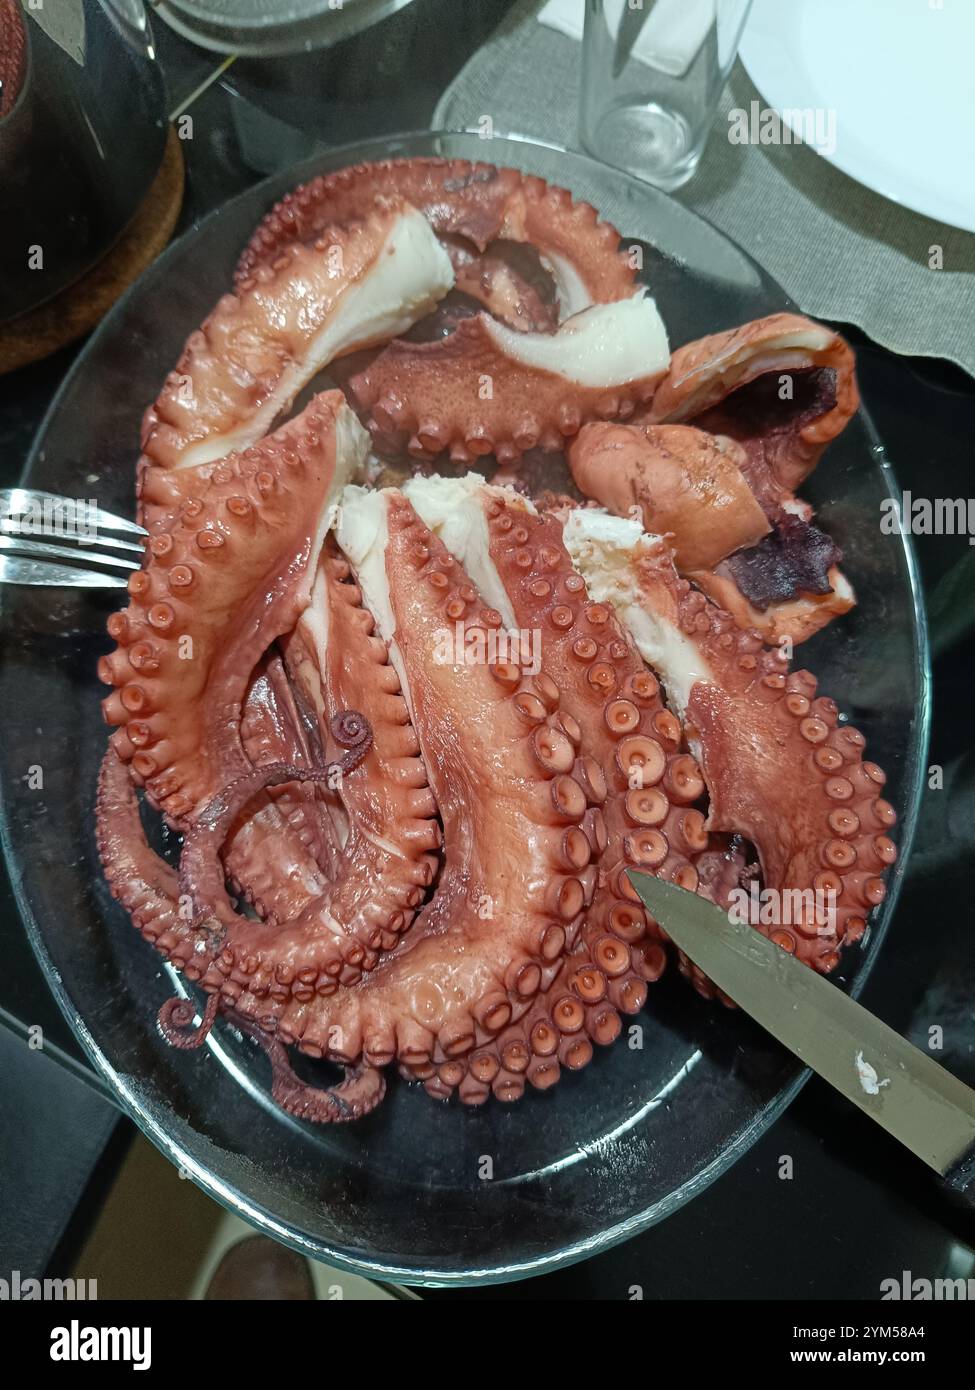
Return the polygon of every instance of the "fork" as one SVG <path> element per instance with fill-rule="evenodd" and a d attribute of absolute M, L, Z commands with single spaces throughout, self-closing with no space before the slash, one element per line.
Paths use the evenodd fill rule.
<path fill-rule="evenodd" d="M 0 583 L 62 587 L 125 588 L 128 577 L 97 567 L 108 566 L 127 571 L 140 570 L 144 545 L 142 540 L 124 540 L 101 532 L 117 532 L 142 538 L 149 534 L 139 525 L 82 500 L 71 499 L 31 488 L 0 489 Z M 56 563 L 68 559 L 74 564 Z M 67 539 L 74 544 L 60 544 Z"/>

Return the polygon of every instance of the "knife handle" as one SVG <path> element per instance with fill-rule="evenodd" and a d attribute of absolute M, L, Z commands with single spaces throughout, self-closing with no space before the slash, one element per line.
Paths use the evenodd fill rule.
<path fill-rule="evenodd" d="M 958 1205 L 975 1208 L 975 1146 L 973 1146 L 945 1172 L 942 1179 L 946 1192 Z"/>

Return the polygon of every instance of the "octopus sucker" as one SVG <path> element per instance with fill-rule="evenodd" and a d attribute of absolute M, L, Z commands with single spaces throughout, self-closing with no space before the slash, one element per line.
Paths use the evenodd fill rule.
<path fill-rule="evenodd" d="M 708 790 L 707 830 L 743 836 L 756 848 L 764 887 L 780 897 L 779 920 L 754 924 L 784 948 L 825 974 L 836 968 L 842 947 L 860 939 L 871 911 L 886 895 L 881 873 L 897 856 L 890 834 L 895 812 L 880 794 L 886 778 L 879 768 L 863 759 L 865 741 L 859 731 L 841 722 L 835 702 L 819 694 L 815 677 L 805 670 L 793 671 L 780 650 L 767 647 L 756 632 L 739 631 L 730 616 L 676 574 L 671 549 L 659 538 L 646 535 L 639 524 L 581 508 L 570 513 L 565 530 L 566 543 L 591 591 L 615 607 L 640 652 L 663 680 L 671 707 L 680 717 Z"/>
<path fill-rule="evenodd" d="M 555 333 L 519 333 L 483 314 L 462 321 L 448 338 L 428 343 L 393 342 L 347 384 L 359 409 L 367 415 L 374 440 L 383 453 L 408 452 L 413 458 L 432 459 L 446 451 L 468 459 L 490 454 L 509 465 L 529 449 L 558 450 L 589 420 L 626 414 L 649 403 L 670 358 L 666 332 L 652 299 L 640 292 L 628 298 L 586 308 L 561 324 Z"/>
<path fill-rule="evenodd" d="M 163 1002 L 158 1031 L 176 1049 L 199 1049 L 222 1019 L 267 1055 L 272 1100 L 302 1121 L 343 1124 L 381 1105 L 390 1067 L 438 1101 L 507 1105 L 581 1070 L 645 1007 L 673 952 L 664 927 L 649 918 L 628 876 L 636 868 L 696 891 L 727 910 L 794 894 L 798 912 L 751 918 L 779 947 L 826 974 L 865 930 L 896 856 L 883 773 L 808 671 L 792 670 L 779 638 L 800 641 L 855 602 L 835 545 L 796 490 L 858 407 L 853 355 L 838 334 L 793 314 L 778 314 L 670 351 L 666 327 L 614 229 L 569 192 L 517 171 L 459 160 L 417 159 L 362 165 L 313 180 L 272 208 L 241 257 L 234 285 L 192 337 L 144 421 L 136 494 L 149 537 L 125 607 L 107 622 L 114 647 L 99 663 L 111 733 L 97 788 L 96 836 L 108 886 L 145 939 L 205 996 Z M 183 839 L 175 867 L 150 848 L 142 817 L 151 810 Z M 337 1084 L 312 1082 L 296 1054 L 342 1069 Z M 730 1004 L 680 952 L 677 965 L 702 994 Z M 319 373 L 342 387 L 313 394 Z"/>

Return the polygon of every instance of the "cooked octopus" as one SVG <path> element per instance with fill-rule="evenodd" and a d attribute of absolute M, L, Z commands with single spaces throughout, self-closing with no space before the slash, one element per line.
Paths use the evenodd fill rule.
<path fill-rule="evenodd" d="M 608 224 L 568 193 L 510 169 L 429 158 L 360 166 L 313 181 L 274 207 L 243 252 L 236 279 L 187 346 L 145 417 L 135 485 L 149 540 L 99 667 L 111 737 L 97 789 L 98 843 L 109 887 L 147 941 L 207 997 L 198 1024 L 189 998 L 164 1004 L 159 1025 L 174 1046 L 199 1046 L 219 1015 L 259 1043 L 270 1059 L 274 1100 L 302 1119 L 353 1121 L 382 1103 L 390 1065 L 438 1099 L 509 1102 L 587 1064 L 644 1005 L 672 955 L 665 929 L 644 911 L 628 871 L 654 873 L 725 906 L 743 884 L 829 894 L 832 920 L 754 925 L 815 970 L 831 972 L 883 898 L 895 816 L 863 738 L 782 648 L 853 605 L 853 591 L 797 489 L 858 406 L 853 356 L 837 334 L 783 314 L 671 350 L 663 320 Z M 178 864 L 166 862 L 146 842 L 139 796 L 183 838 Z M 337 1085 L 312 1085 L 291 1068 L 293 1049 L 343 1068 Z M 784 406 L 771 384 L 785 371 L 798 385 Z M 698 969 L 678 959 L 701 993 L 715 993 Z"/>

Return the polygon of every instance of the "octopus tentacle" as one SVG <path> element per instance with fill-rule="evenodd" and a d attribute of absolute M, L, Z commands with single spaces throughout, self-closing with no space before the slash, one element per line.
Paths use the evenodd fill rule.
<path fill-rule="evenodd" d="M 743 444 L 688 425 L 619 425 L 596 423 L 585 426 L 568 450 L 573 477 L 583 494 L 619 516 L 640 518 L 648 532 L 669 536 L 678 570 L 731 612 L 741 628 L 757 628 L 771 645 L 787 637 L 797 644 L 855 605 L 853 590 L 837 566 L 842 554 L 828 535 L 812 525 L 812 508 L 781 487 L 755 494 L 752 483 L 754 475 Z"/>
<path fill-rule="evenodd" d="M 816 465 L 827 443 L 841 433 L 860 405 L 853 352 L 843 338 L 830 329 L 796 314 L 778 313 L 687 344 L 674 352 L 669 369 L 655 396 L 649 418 L 654 422 L 693 423 L 712 434 L 730 436 L 744 445 L 747 477 L 757 497 L 771 504 L 793 494 Z M 781 377 L 790 378 L 792 392 L 782 393 Z"/>
<path fill-rule="evenodd" d="M 362 975 L 376 968 L 382 952 L 394 949 L 409 920 L 407 912 L 396 907 L 398 902 L 413 910 L 423 895 L 423 887 L 412 886 L 398 898 L 393 874 L 393 887 L 380 874 L 363 873 L 354 852 L 345 855 L 336 879 L 291 919 L 270 925 L 241 918 L 221 897 L 212 843 L 205 842 L 201 850 L 195 826 L 184 843 L 181 885 L 188 892 L 197 911 L 217 917 L 226 927 L 215 964 L 225 979 L 256 998 L 309 1000 L 357 983 Z M 408 877 L 423 884 L 432 876 L 432 869 L 423 863 Z M 332 779 L 333 771 L 301 773 L 304 777 L 323 776 Z M 292 776 L 296 770 L 288 767 L 278 770 L 282 780 Z M 386 902 L 374 900 L 373 892 L 385 892 Z"/>
<path fill-rule="evenodd" d="M 237 272 L 237 284 L 245 283 L 260 267 L 272 264 L 283 251 L 297 243 L 314 242 L 328 227 L 362 217 L 378 194 L 398 196 L 422 212 L 438 237 L 463 239 L 483 254 L 496 240 L 534 245 L 556 280 L 563 318 L 590 304 L 625 298 L 634 292 L 635 270 L 628 257 L 619 252 L 619 231 L 601 220 L 590 205 L 575 201 L 569 192 L 519 171 L 456 159 L 420 158 L 358 165 L 318 177 L 294 190 L 276 205 L 259 225 L 241 256 Z M 470 276 L 467 293 L 479 290 L 476 276 Z"/>
<path fill-rule="evenodd" d="M 252 771 L 240 741 L 240 714 L 252 671 L 273 640 L 291 629 L 308 601 L 332 497 L 362 461 L 366 438 L 338 391 L 317 396 L 300 416 L 254 447 L 225 461 L 214 470 L 201 497 L 187 503 L 171 530 L 151 538 L 144 567 L 129 579 L 129 609 L 111 616 L 108 627 L 119 646 L 99 662 L 100 678 L 117 688 L 102 704 L 107 722 L 120 726 L 112 742 L 154 804 L 179 826 L 186 826 L 231 781 Z"/>
<path fill-rule="evenodd" d="M 264 660 L 269 696 L 273 691 L 273 699 L 263 706 L 263 720 L 255 720 L 255 704 L 246 702 L 241 715 L 241 741 L 246 754 L 255 767 L 268 763 L 296 763 L 300 766 L 315 767 L 328 760 L 313 722 L 312 712 L 300 709 L 281 656 L 275 653 Z M 298 834 L 322 872 L 332 879 L 337 874 L 346 832 L 345 816 L 335 790 L 320 783 L 295 784 L 269 789 L 268 794 L 294 833 Z M 275 733 L 285 737 L 268 737 L 267 716 L 275 717 Z M 284 651 L 286 637 L 278 640 L 278 649 Z M 278 912 L 278 917 L 292 914 Z"/>
<path fill-rule="evenodd" d="M 533 677 L 534 756 L 554 774 L 572 772 L 593 804 L 578 825 L 568 825 L 551 847 L 551 871 L 585 871 L 594 861 L 600 864 L 599 885 L 583 922 L 552 934 L 538 992 L 525 1012 L 502 994 L 484 1001 L 475 1016 L 481 1035 L 466 1067 L 463 1056 L 426 1055 L 422 1060 L 400 1059 L 404 1075 L 423 1081 L 428 1094 L 442 1098 L 457 1090 L 464 1103 L 480 1104 L 491 1094 L 504 1101 L 517 1100 L 527 1084 L 542 1089 L 558 1080 L 562 1066 L 577 1070 L 591 1059 L 594 1045 L 608 1045 L 621 1031 L 621 1014 L 638 1012 L 645 1000 L 647 982 L 660 978 L 667 955 L 625 877 L 626 864 L 640 863 L 643 825 L 632 818 L 632 770 L 619 763 L 620 752 L 655 753 L 654 788 L 667 810 L 658 823 L 669 837 L 664 857 L 652 869 L 693 887 L 697 877 L 689 859 L 707 845 L 702 813 L 687 808 L 705 786 L 694 762 L 681 750 L 678 723 L 664 708 L 656 684 L 605 605 L 591 603 L 562 543 L 561 524 L 553 517 L 536 517 L 512 494 L 469 480 L 427 479 L 407 483 L 404 491 L 424 519 L 440 524 L 447 548 L 464 563 L 510 627 L 538 633 L 541 670 Z M 631 709 L 639 711 L 640 723 L 631 726 Z M 572 899 L 557 890 L 569 912 Z"/>
<path fill-rule="evenodd" d="M 886 779 L 879 767 L 863 760 L 865 741 L 861 733 L 841 722 L 835 702 L 818 694 L 816 678 L 807 671 L 791 671 L 781 651 L 765 647 L 758 634 L 739 631 L 731 618 L 676 574 L 669 548 L 657 538 L 645 536 L 638 524 L 580 510 L 571 514 L 565 538 L 590 587 L 616 606 L 642 654 L 660 670 L 698 756 L 710 799 L 707 828 L 744 835 L 757 849 L 765 887 L 780 895 L 779 919 L 753 923 L 782 947 L 826 974 L 837 967 L 840 948 L 861 938 L 871 910 L 886 896 L 881 874 L 897 857 L 888 833 L 896 820 L 893 808 L 879 795 Z"/>
<path fill-rule="evenodd" d="M 797 592 L 792 596 L 757 602 L 743 591 L 738 563 L 724 562 L 712 571 L 691 571 L 686 576 L 718 606 L 731 614 L 740 629 L 759 632 L 765 642 L 774 646 L 788 640 L 795 646 L 807 640 L 835 619 L 850 611 L 858 602 L 853 587 L 838 564 L 829 563 L 822 580 L 822 592 Z M 776 564 L 775 550 L 769 555 L 757 547 L 732 558 L 734 562 L 755 563 L 759 571 L 769 562 Z M 813 545 L 831 546 L 830 539 L 818 530 L 812 539 Z M 775 548 L 780 547 L 780 534 L 778 530 L 769 538 Z"/>
<path fill-rule="evenodd" d="M 216 921 L 194 924 L 189 914 L 180 910 L 177 872 L 149 847 L 142 826 L 135 789 L 126 766 L 110 744 L 101 765 L 96 804 L 96 835 L 99 854 L 111 894 L 126 909 L 142 936 L 189 979 L 200 983 L 210 991 L 219 987 L 222 978 L 214 966 L 221 926 Z"/>
<path fill-rule="evenodd" d="M 739 444 L 684 425 L 632 426 L 597 421 L 584 426 L 569 448 L 568 458 L 572 476 L 583 495 L 618 516 L 642 518 L 646 530 L 670 537 L 679 571 L 711 569 L 736 550 L 756 544 L 770 532 L 769 521 L 744 476 L 745 453 Z"/>
<path fill-rule="evenodd" d="M 627 942 L 641 939 L 646 914 L 633 912 L 634 897 L 625 874 L 626 866 L 641 867 L 693 889 L 698 879 L 689 857 L 706 847 L 702 815 L 691 808 L 703 795 L 704 784 L 694 760 L 681 750 L 680 728 L 664 707 L 657 681 L 645 668 L 607 605 L 592 602 L 562 542 L 561 527 L 556 517 L 525 517 L 510 503 L 495 500 L 488 508 L 491 556 L 511 600 L 519 627 L 538 626 L 545 660 L 561 690 L 562 707 L 582 730 L 586 778 L 600 792 L 605 844 L 600 860 L 600 887 L 586 922 Z"/>
<path fill-rule="evenodd" d="M 381 1071 L 364 1061 L 346 1069 L 345 1079 L 337 1085 L 326 1089 L 315 1087 L 303 1081 L 295 1074 L 284 1045 L 235 1010 L 228 1008 L 224 1011 L 230 1023 L 258 1043 L 267 1056 L 271 1066 L 272 1077 L 271 1096 L 281 1108 L 300 1119 L 316 1123 L 344 1123 L 362 1118 L 380 1105 L 385 1096 L 386 1082 Z"/>
<path fill-rule="evenodd" d="M 346 837 L 333 879 L 317 893 L 293 894 L 296 910 L 288 921 L 277 921 L 272 929 L 235 919 L 234 932 L 218 962 L 230 978 L 255 993 L 310 999 L 351 984 L 376 966 L 382 952 L 394 950 L 411 923 L 438 866 L 439 826 L 418 743 L 384 641 L 373 634 L 373 621 L 349 575 L 349 565 L 328 541 L 307 610 L 284 646 L 294 682 L 318 720 L 323 749 L 355 747 L 359 770 L 355 779 L 334 778 L 346 821 Z M 360 746 L 358 720 L 373 731 L 369 748 Z M 364 707 L 362 715 L 340 708 L 353 697 Z M 189 836 L 183 859 L 193 849 Z M 217 887 L 211 873 L 209 894 Z"/>
<path fill-rule="evenodd" d="M 279 785 L 255 796 L 229 833 L 221 854 L 228 879 L 237 894 L 251 904 L 261 918 L 279 922 L 295 916 L 315 897 L 321 895 L 338 872 L 342 852 L 337 802 L 331 790 L 320 796 L 321 784 L 306 782 Z M 279 655 L 270 655 L 263 660 L 252 679 L 241 714 L 241 742 L 249 762 L 257 767 L 275 762 L 310 767 L 325 760 L 310 745 Z"/>
<path fill-rule="evenodd" d="M 199 1025 L 194 1026 L 196 1007 L 191 1000 L 178 996 L 169 999 L 160 1008 L 157 1021 L 161 1032 L 170 1045 L 181 1050 L 196 1050 L 204 1043 L 210 1032 L 218 1012 L 219 998 L 215 992 L 208 996 L 206 1005 Z"/>
<path fill-rule="evenodd" d="M 620 1035 L 623 1017 L 638 1014 L 646 1002 L 648 982 L 658 979 L 666 965 L 664 946 L 649 940 L 628 946 L 586 922 L 576 948 L 558 963 L 553 977 L 532 1001 L 530 1008 L 516 1023 L 494 1037 L 482 1035 L 475 1050 L 466 1056 L 423 1066 L 400 1066 L 406 1079 L 423 1081 L 428 1094 L 443 1099 L 456 1091 L 463 1104 L 482 1105 L 492 1095 L 504 1102 L 519 1100 L 527 1087 L 544 1091 L 559 1081 L 563 1069 L 573 1071 L 585 1067 L 594 1055 L 593 1045 L 608 1046 Z"/>
<path fill-rule="evenodd" d="M 111 892 L 133 918 L 143 935 L 190 979 L 198 980 L 209 995 L 200 1024 L 193 1028 L 195 1007 L 189 999 L 171 998 L 160 1008 L 158 1023 L 162 1034 L 171 1045 L 184 1050 L 199 1047 L 206 1039 L 219 1012 L 260 1043 L 272 1062 L 272 1097 L 283 1108 L 303 1119 L 334 1122 L 356 1119 L 378 1106 L 385 1093 L 385 1079 L 365 1062 L 352 1070 L 341 1085 L 325 1091 L 307 1085 L 293 1075 L 282 1042 L 270 1037 L 234 1007 L 242 989 L 226 980 L 213 964 L 215 948 L 207 943 L 207 932 L 193 927 L 179 909 L 175 871 L 148 847 L 141 824 L 135 790 L 125 766 L 113 748 L 108 747 L 100 773 L 97 809 L 97 831 L 99 851 Z"/>
<path fill-rule="evenodd" d="M 395 1059 L 414 1070 L 441 1065 L 467 1054 L 480 1036 L 493 1037 L 526 1014 L 567 942 L 576 938 L 594 886 L 594 871 L 574 865 L 551 885 L 550 861 L 570 826 L 580 826 L 592 801 L 565 761 L 567 738 L 558 725 L 558 693 L 543 672 L 527 677 L 516 664 L 436 661 L 445 619 L 460 624 L 464 634 L 496 631 L 501 617 L 482 602 L 473 584 L 400 493 L 344 497 L 338 538 L 357 571 L 362 591 L 395 654 L 444 824 L 445 861 L 437 891 L 399 950 L 383 960 L 363 984 L 329 998 L 265 1008 L 260 1023 L 312 1055 L 351 1064 L 360 1056 L 378 1066 Z M 559 749 L 557 759 L 538 755 L 539 747 Z"/>
<path fill-rule="evenodd" d="M 297 782 L 326 782 L 332 785 L 357 767 L 367 753 L 372 741 L 372 729 L 357 712 L 346 711 L 347 751 L 344 757 L 321 768 L 308 768 L 291 764 L 265 764 L 238 777 L 220 792 L 194 819 L 185 831 L 180 862 L 180 891 L 189 897 L 197 917 L 223 916 L 227 910 L 232 921 L 240 920 L 230 907 L 224 883 L 225 871 L 219 854 L 229 830 L 242 811 L 258 793 L 270 787 Z M 337 731 L 339 720 L 334 720 L 336 741 L 343 742 Z"/>
<path fill-rule="evenodd" d="M 138 477 L 140 501 L 149 531 L 163 531 L 183 502 L 198 495 L 199 469 L 251 446 L 264 436 L 312 377 L 337 356 L 379 343 L 406 330 L 433 307 L 454 282 L 449 261 L 421 215 L 399 202 L 378 204 L 361 223 L 328 229 L 312 246 L 293 245 L 241 283 L 235 295 L 224 295 L 201 328 L 192 334 L 177 365 L 144 420 Z"/>
<path fill-rule="evenodd" d="M 275 924 L 273 930 L 238 920 L 218 964 L 230 978 L 254 994 L 292 995 L 304 1001 L 351 984 L 376 966 L 382 952 L 393 950 L 409 926 L 436 872 L 439 835 L 435 806 L 396 672 L 389 664 L 386 644 L 373 631 L 373 617 L 361 606 L 361 594 L 349 578 L 349 565 L 329 541 L 316 578 L 309 607 L 285 644 L 289 669 L 308 706 L 318 718 L 322 747 L 349 747 L 359 736 L 352 716 L 340 706 L 355 697 L 374 735 L 355 779 L 337 779 L 335 788 L 347 818 L 347 836 L 334 880 L 317 896 L 309 895 L 291 920 Z M 188 840 L 183 859 L 194 848 Z"/>
<path fill-rule="evenodd" d="M 626 876 L 626 867 L 639 867 L 692 888 L 698 885 L 693 859 L 710 846 L 702 812 L 694 807 L 705 791 L 700 771 L 683 746 L 679 723 L 664 706 L 659 687 L 607 604 L 592 602 L 563 542 L 561 521 L 554 515 L 535 515 L 521 498 L 473 479 L 447 480 L 434 478 L 409 482 L 404 490 L 428 521 L 442 523 L 445 541 L 463 561 L 479 561 L 478 577 L 517 632 L 537 635 L 541 661 L 559 691 L 561 719 L 583 751 L 576 770 L 599 808 L 590 813 L 601 880 L 586 922 L 628 944 L 640 941 L 649 925 L 647 917 Z M 570 859 L 585 854 L 582 839 L 567 832 L 562 850 Z"/>
<path fill-rule="evenodd" d="M 323 745 L 330 746 L 329 725 L 344 704 L 356 700 L 374 732 L 373 746 L 359 776 L 338 786 L 349 829 L 343 856 L 355 869 L 345 876 L 341 901 L 334 899 L 330 908 L 339 920 L 359 923 L 353 933 L 375 950 L 392 950 L 401 934 L 407 930 L 437 870 L 440 839 L 436 807 L 397 672 L 390 663 L 387 645 L 375 630 L 375 622 L 351 576 L 350 568 L 330 537 L 326 545 L 310 606 L 284 645 L 290 672 L 320 720 Z"/>
<path fill-rule="evenodd" d="M 347 383 L 360 410 L 367 414 L 376 446 L 387 453 L 405 450 L 415 459 L 431 459 L 448 450 L 453 460 L 465 462 L 492 453 L 501 464 L 515 462 L 526 449 L 557 450 L 589 420 L 631 415 L 636 405 L 650 402 L 668 359 L 666 333 L 653 301 L 640 293 L 628 299 L 595 305 L 567 320 L 555 334 L 518 333 L 484 315 L 462 320 L 448 338 L 426 343 L 395 341 Z"/>
<path fill-rule="evenodd" d="M 241 715 L 241 741 L 249 761 L 255 766 L 275 762 L 314 766 L 327 760 L 316 730 L 312 711 L 305 709 L 288 677 L 282 655 L 286 636 L 266 655 L 258 669 L 263 674 L 253 681 Z M 270 790 L 271 801 L 284 813 L 290 827 L 297 832 L 324 873 L 333 878 L 337 868 L 345 833 L 344 817 L 337 796 L 330 788 L 312 783 L 288 785 Z"/>

